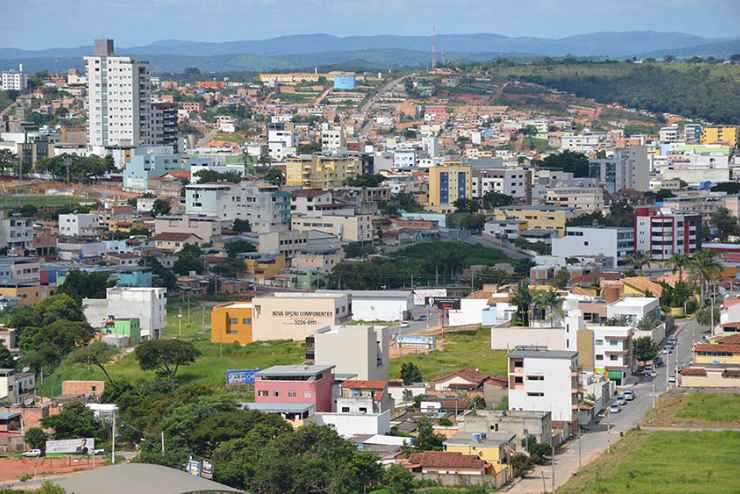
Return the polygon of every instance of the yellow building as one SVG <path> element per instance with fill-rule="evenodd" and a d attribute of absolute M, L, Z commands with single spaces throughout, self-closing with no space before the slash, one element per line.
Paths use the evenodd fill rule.
<path fill-rule="evenodd" d="M 286 263 L 285 256 L 281 255 L 276 256 L 270 256 L 249 258 L 248 256 L 244 261 L 246 271 L 246 275 L 254 277 L 257 283 L 262 283 L 266 280 L 271 279 L 280 274 L 282 270 L 286 267 Z"/>
<path fill-rule="evenodd" d="M 735 364 L 740 365 L 740 344 L 726 343 L 708 343 L 704 344 L 697 344 L 694 348 L 696 364 Z"/>
<path fill-rule="evenodd" d="M 211 343 L 223 343 L 230 344 L 235 342 L 245 346 L 253 341 L 252 318 L 252 304 L 247 302 L 235 302 L 217 306 L 212 309 L 211 316 Z"/>
<path fill-rule="evenodd" d="M 441 165 L 431 167 L 429 171 L 429 199 L 428 203 L 430 208 L 435 211 L 446 212 L 455 210 L 454 204 L 457 200 L 464 199 L 472 199 L 472 167 L 458 162 L 449 162 Z"/>
<path fill-rule="evenodd" d="M 507 459 L 507 449 L 515 449 L 515 435 L 507 433 L 483 433 L 473 434 L 465 432 L 461 432 L 448 439 L 444 443 L 445 451 L 461 453 L 467 455 L 474 455 L 487 462 L 492 466 L 493 472 L 496 476 L 503 473 L 507 476 L 506 480 L 509 480 L 511 472 Z"/>
<path fill-rule="evenodd" d="M 339 157 L 316 155 L 305 155 L 288 160 L 286 164 L 286 186 L 299 186 L 309 188 L 316 188 L 325 190 L 343 186 L 346 179 L 356 177 L 362 174 L 362 165 L 360 159 L 356 157 Z"/>
<path fill-rule="evenodd" d="M 41 300 L 44 296 L 39 285 L 26 285 L 24 286 L 0 286 L 0 296 L 7 297 L 17 297 L 20 301 L 21 305 L 32 305 Z"/>
<path fill-rule="evenodd" d="M 571 209 L 546 206 L 510 206 L 508 207 L 497 208 L 494 212 L 494 219 L 499 221 L 510 220 L 526 221 L 526 230 L 539 230 L 556 231 L 561 238 L 565 234 L 566 220 L 573 214 Z"/>
<path fill-rule="evenodd" d="M 702 129 L 701 144 L 720 144 L 732 147 L 736 147 L 740 142 L 738 130 L 738 127 L 706 127 Z"/>

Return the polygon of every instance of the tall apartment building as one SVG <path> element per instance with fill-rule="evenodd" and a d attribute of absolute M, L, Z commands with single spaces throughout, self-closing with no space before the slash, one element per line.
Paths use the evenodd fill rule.
<path fill-rule="evenodd" d="M 151 120 L 151 136 L 152 142 L 161 145 L 165 145 L 172 146 L 174 151 L 178 152 L 177 123 L 178 110 L 176 103 L 158 102 L 152 103 Z"/>
<path fill-rule="evenodd" d="M 151 128 L 151 87 L 148 63 L 137 61 L 130 57 L 114 55 L 113 40 L 104 39 L 95 41 L 95 54 L 85 58 L 88 87 L 88 144 L 96 154 L 105 154 L 107 148 L 128 148 L 152 143 Z"/>
<path fill-rule="evenodd" d="M 17 91 L 21 92 L 26 90 L 28 86 L 28 80 L 27 76 L 23 71 L 23 66 L 19 64 L 19 69 L 16 71 L 13 70 L 0 72 L 0 88 L 4 91 Z"/>
<path fill-rule="evenodd" d="M 473 199 L 473 188 L 472 184 L 473 170 L 471 166 L 456 162 L 450 162 L 440 165 L 429 168 L 429 205 L 432 210 L 439 211 L 453 211 L 455 208 L 454 203 L 460 199 Z"/>
<path fill-rule="evenodd" d="M 735 147 L 740 143 L 740 127 L 729 126 L 727 127 L 707 127 L 703 128 L 701 139 L 701 144 L 720 144 Z"/>
<path fill-rule="evenodd" d="M 343 130 L 341 126 L 335 126 L 325 123 L 322 126 L 321 137 L 322 152 L 328 154 L 337 154 L 341 152 L 346 148 Z"/>
<path fill-rule="evenodd" d="M 519 168 L 487 168 L 475 170 L 472 177 L 473 197 L 478 198 L 485 196 L 489 192 L 495 192 L 507 195 L 527 202 L 531 201 L 532 182 L 531 177 L 531 171 Z"/>
<path fill-rule="evenodd" d="M 273 122 L 267 124 L 268 140 L 268 149 L 270 158 L 277 161 L 283 161 L 286 157 L 295 155 L 298 140 L 294 131 L 286 128 L 285 124 L 281 122 Z"/>
<path fill-rule="evenodd" d="M 635 209 L 635 247 L 636 251 L 649 253 L 654 260 L 669 260 L 674 253 L 681 253 L 690 255 L 700 250 L 703 235 L 702 224 L 702 216 L 697 214 L 674 213 L 670 208 L 652 208 L 644 207 Z"/>
<path fill-rule="evenodd" d="M 548 350 L 544 347 L 518 347 L 508 355 L 508 377 L 509 381 L 508 402 L 509 410 L 551 412 L 553 426 L 568 431 L 577 419 L 577 412 L 580 399 L 578 381 L 578 353 L 574 351 L 562 351 Z"/>
<path fill-rule="evenodd" d="M 624 189 L 632 189 L 644 192 L 649 190 L 650 168 L 646 146 L 631 146 L 621 149 L 617 149 L 613 157 L 591 161 L 589 175 L 599 180 L 610 194 Z"/>
<path fill-rule="evenodd" d="M 343 157 L 337 156 L 309 155 L 303 155 L 286 161 L 286 185 L 322 189 L 326 190 L 343 186 L 346 179 L 362 175 L 362 163 L 360 157 L 350 156 Z"/>

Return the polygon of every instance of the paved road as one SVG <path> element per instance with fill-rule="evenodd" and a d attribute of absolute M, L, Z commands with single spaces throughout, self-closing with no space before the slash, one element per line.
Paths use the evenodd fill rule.
<path fill-rule="evenodd" d="M 556 488 L 562 486 L 580 467 L 584 466 L 597 457 L 611 445 L 619 439 L 620 435 L 635 427 L 652 407 L 655 399 L 667 389 L 667 372 L 673 373 L 677 355 L 679 365 L 685 365 L 690 361 L 692 344 L 703 336 L 705 328 L 700 327 L 693 319 L 677 323 L 678 350 L 671 355 L 665 356 L 666 365 L 658 368 L 656 378 L 641 382 L 633 386 L 628 386 L 620 389 L 634 389 L 637 398 L 624 407 L 620 413 L 609 415 L 590 431 L 584 433 L 579 440 L 572 440 L 564 447 L 564 451 L 555 458 L 554 471 Z M 552 492 L 552 466 L 536 467 L 525 479 L 510 488 L 507 492 L 519 494 L 529 494 L 547 492 Z M 543 490 L 543 476 L 548 490 Z"/>
<path fill-rule="evenodd" d="M 373 105 L 381 98 L 383 97 L 386 92 L 391 91 L 408 78 L 416 74 L 407 74 L 398 78 L 390 80 L 384 84 L 377 90 L 376 94 L 369 98 L 361 107 L 359 112 L 362 116 L 362 125 L 359 131 L 364 131 L 369 122 L 368 117 Z"/>

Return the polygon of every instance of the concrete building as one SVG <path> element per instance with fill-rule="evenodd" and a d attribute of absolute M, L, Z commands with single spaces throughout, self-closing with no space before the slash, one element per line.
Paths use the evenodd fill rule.
<path fill-rule="evenodd" d="M 314 212 L 322 206 L 332 205 L 333 201 L 333 196 L 332 191 L 317 189 L 299 189 L 291 192 L 291 199 L 290 208 L 292 214 L 309 214 Z"/>
<path fill-rule="evenodd" d="M 552 239 L 552 255 L 564 259 L 571 257 L 597 257 L 602 256 L 608 259 L 609 267 L 614 268 L 628 264 L 628 258 L 633 255 L 635 250 L 634 231 L 632 228 L 567 227 L 565 236 Z"/>
<path fill-rule="evenodd" d="M 578 331 L 578 351 L 580 368 L 585 371 L 589 371 L 604 376 L 617 385 L 626 384 L 626 380 L 631 377 L 634 367 L 634 360 L 632 352 L 633 326 L 588 325 Z"/>
<path fill-rule="evenodd" d="M 34 236 L 33 233 L 33 218 L 25 217 L 15 214 L 7 216 L 3 212 L 0 216 L 0 248 L 7 247 L 9 253 L 15 253 L 21 256 L 27 251 L 32 249 Z"/>
<path fill-rule="evenodd" d="M 174 152 L 178 152 L 178 134 L 177 130 L 178 112 L 176 103 L 162 102 L 156 102 L 152 104 L 151 113 L 151 143 L 157 145 L 170 146 Z"/>
<path fill-rule="evenodd" d="M 364 290 L 334 291 L 324 290 L 319 293 L 324 293 L 347 294 L 351 296 L 352 302 L 352 310 L 353 320 L 358 321 L 382 321 L 387 322 L 404 320 L 410 318 L 410 312 L 413 308 L 413 294 L 411 291 L 393 290 Z"/>
<path fill-rule="evenodd" d="M 104 155 L 107 148 L 130 148 L 152 143 L 151 128 L 151 87 L 148 63 L 137 61 L 130 57 L 114 56 L 113 40 L 105 39 L 95 41 L 95 52 L 93 56 L 85 57 L 86 73 L 88 84 L 88 121 L 89 135 L 88 144 L 96 154 Z"/>
<path fill-rule="evenodd" d="M 538 443 L 552 444 L 552 431 L 551 416 L 549 412 L 542 411 L 496 410 L 475 410 L 474 412 L 466 416 L 463 425 L 464 433 L 506 433 L 513 434 L 522 439 L 530 435 L 534 436 Z"/>
<path fill-rule="evenodd" d="M 150 190 L 150 180 L 161 177 L 172 171 L 184 170 L 184 167 L 180 159 L 180 155 L 174 152 L 170 146 L 141 146 L 134 150 L 130 160 L 127 162 L 123 172 L 123 186 L 125 190 L 140 192 L 146 192 Z"/>
<path fill-rule="evenodd" d="M 635 325 L 645 318 L 649 317 L 657 321 L 661 316 L 659 299 L 651 297 L 643 297 L 629 296 L 607 305 L 607 319 L 624 319 L 627 324 Z"/>
<path fill-rule="evenodd" d="M 341 324 L 350 319 L 352 310 L 351 303 L 351 296 L 344 294 L 322 293 L 297 293 L 277 292 L 267 296 L 256 297 L 252 300 L 253 310 L 253 337 L 254 341 L 285 339 L 297 341 L 303 341 L 306 337 L 314 334 L 319 328 Z"/>
<path fill-rule="evenodd" d="M 429 206 L 431 210 L 443 212 L 456 210 L 454 204 L 459 199 L 473 199 L 473 189 L 472 182 L 473 170 L 471 166 L 455 162 L 449 162 L 441 165 L 434 166 L 429 169 Z"/>
<path fill-rule="evenodd" d="M 19 64 L 19 68 L 16 72 L 15 70 L 4 71 L 0 73 L 0 89 L 4 91 L 13 91 L 24 92 L 28 87 L 28 77 L 23 71 L 23 66 Z"/>
<path fill-rule="evenodd" d="M 259 253 L 281 254 L 288 258 L 292 258 L 301 253 L 317 253 L 337 250 L 341 248 L 341 243 L 339 238 L 335 235 L 316 230 L 308 230 L 306 231 L 292 231 L 261 233 L 257 236 L 258 250 Z"/>
<path fill-rule="evenodd" d="M 578 353 L 573 351 L 558 351 L 548 350 L 542 347 L 520 347 L 508 354 L 509 400 L 508 398 L 509 410 L 550 412 L 553 427 L 563 429 L 569 433 L 577 418 L 578 405 L 580 401 L 578 379 Z"/>
<path fill-rule="evenodd" d="M 604 199 L 604 190 L 600 187 L 578 187 L 574 188 L 555 188 L 547 191 L 545 197 L 545 204 L 552 206 L 571 209 L 578 214 L 587 214 L 602 210 L 605 204 Z"/>
<path fill-rule="evenodd" d="M 286 168 L 286 186 L 298 186 L 306 188 L 315 188 L 326 190 L 343 186 L 346 180 L 362 174 L 362 164 L 359 157 L 347 156 L 302 155 L 298 157 L 289 159 L 285 164 Z"/>
<path fill-rule="evenodd" d="M 169 233 L 188 234 L 196 236 L 205 242 L 209 242 L 215 237 L 220 236 L 224 227 L 230 226 L 231 221 L 225 221 L 215 218 L 192 216 L 159 216 L 154 219 L 154 232 L 155 236 L 160 234 Z"/>
<path fill-rule="evenodd" d="M 35 388 L 35 374 L 32 372 L 17 372 L 13 369 L 0 369 L 0 402 L 5 402 L 12 405 L 16 404 L 20 404 L 33 399 Z"/>
<path fill-rule="evenodd" d="M 294 215 L 291 219 L 291 230 L 296 231 L 307 231 L 314 230 L 337 236 L 343 243 L 350 242 L 367 242 L 372 240 L 374 234 L 371 215 L 321 215 L 313 214 L 311 215 Z"/>
<path fill-rule="evenodd" d="M 98 222 L 98 218 L 96 214 L 87 214 L 77 213 L 75 214 L 60 214 L 58 218 L 58 227 L 59 235 L 63 237 L 71 237 L 78 238 L 82 237 L 95 238 L 101 230 Z"/>
<path fill-rule="evenodd" d="M 632 189 L 644 192 L 649 190 L 650 172 L 650 165 L 647 154 L 646 146 L 633 146 L 616 150 L 613 157 L 591 161 L 589 176 L 593 178 L 597 178 L 610 194 L 625 189 Z"/>
<path fill-rule="evenodd" d="M 259 371 L 255 377 L 255 402 L 259 404 L 302 404 L 311 405 L 315 412 L 331 412 L 333 408 L 332 388 L 334 383 L 333 365 L 278 365 Z"/>
<path fill-rule="evenodd" d="M 104 327 L 110 320 L 139 318 L 142 340 L 159 339 L 161 332 L 166 324 L 166 288 L 113 287 L 106 290 L 106 299 L 83 299 L 83 311 L 88 323 L 97 328 Z"/>
<path fill-rule="evenodd" d="M 543 230 L 556 232 L 559 237 L 562 237 L 565 233 L 566 220 L 573 215 L 573 210 L 566 208 L 562 208 L 551 206 L 506 206 L 508 207 L 497 208 L 494 212 L 494 219 L 501 221 L 504 220 L 511 220 L 526 221 L 526 230 Z"/>
<path fill-rule="evenodd" d="M 292 268 L 318 272 L 319 273 L 327 274 L 331 272 L 337 264 L 341 263 L 345 256 L 343 249 L 333 249 L 322 252 L 302 252 L 294 256 L 290 264 Z"/>
<path fill-rule="evenodd" d="M 700 250 L 703 237 L 702 217 L 699 215 L 678 213 L 666 208 L 654 208 L 640 207 L 635 209 L 635 250 L 639 252 L 647 252 L 653 260 L 664 261 L 668 260 L 676 253 L 691 255 Z"/>
<path fill-rule="evenodd" d="M 740 127 L 735 127 L 730 126 L 726 127 L 704 127 L 702 133 L 701 144 L 720 144 L 732 147 L 736 147 L 740 141 Z"/>
<path fill-rule="evenodd" d="M 473 198 L 481 198 L 490 192 L 495 192 L 507 195 L 523 201 L 527 203 L 531 201 L 531 187 L 532 183 L 531 172 L 532 171 L 518 168 L 485 168 L 481 169 L 475 169 L 472 178 Z"/>
<path fill-rule="evenodd" d="M 272 122 L 267 124 L 268 138 L 268 151 L 271 159 L 277 161 L 282 161 L 288 157 L 295 155 L 298 141 L 297 137 L 294 131 L 286 128 L 285 124 L 281 122 Z"/>
<path fill-rule="evenodd" d="M 211 335 L 210 339 L 211 343 L 224 343 L 228 344 L 237 343 L 241 345 L 251 344 L 253 340 L 252 329 L 252 304 L 244 302 L 235 302 L 216 306 L 211 311 Z"/>
<path fill-rule="evenodd" d="M 350 325 L 344 326 L 328 326 L 321 328 L 313 335 L 307 338 L 307 360 L 312 360 L 317 365 L 334 365 L 336 375 L 350 375 L 359 380 L 384 380 L 388 378 L 389 366 L 389 348 L 391 336 L 384 326 Z M 311 339 L 313 343 L 313 354 L 311 354 Z"/>
<path fill-rule="evenodd" d="M 335 155 L 344 151 L 346 147 L 343 130 L 341 126 L 334 126 L 324 122 L 321 129 L 321 149 L 324 154 Z"/>

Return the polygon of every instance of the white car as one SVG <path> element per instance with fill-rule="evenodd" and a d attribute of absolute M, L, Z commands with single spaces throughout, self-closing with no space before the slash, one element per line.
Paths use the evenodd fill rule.
<path fill-rule="evenodd" d="M 40 457 L 42 453 L 40 449 L 33 449 L 22 453 L 23 458 L 24 457 Z"/>
<path fill-rule="evenodd" d="M 624 399 L 627 401 L 632 401 L 636 398 L 633 392 L 634 391 L 628 390 L 624 392 Z"/>
<path fill-rule="evenodd" d="M 410 326 L 409 322 L 403 321 L 400 323 L 400 327 L 403 328 L 409 328 Z"/>
<path fill-rule="evenodd" d="M 612 413 L 618 413 L 622 410 L 621 409 L 619 406 L 613 405 L 611 407 L 610 405 L 609 412 Z"/>

